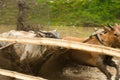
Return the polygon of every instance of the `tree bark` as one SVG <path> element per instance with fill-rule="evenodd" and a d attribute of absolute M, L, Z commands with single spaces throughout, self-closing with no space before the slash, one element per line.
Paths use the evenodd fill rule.
<path fill-rule="evenodd" d="M 29 7 L 26 2 L 25 0 L 18 0 L 18 12 L 17 25 L 17 30 L 22 30 L 27 31 L 27 20 L 26 20 L 28 17 L 28 11 Z"/>

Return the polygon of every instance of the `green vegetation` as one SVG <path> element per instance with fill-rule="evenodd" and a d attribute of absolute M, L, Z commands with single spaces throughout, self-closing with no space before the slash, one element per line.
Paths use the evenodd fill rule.
<path fill-rule="evenodd" d="M 55 25 L 61 24 L 71 26 L 71 25 L 80 26 L 101 26 L 101 24 L 112 23 L 116 22 L 120 22 L 120 14 L 119 16 L 120 12 L 120 1 L 118 0 L 52 0 L 52 2 L 49 1 L 51 0 L 47 0 L 51 10 L 51 20 L 52 24 L 57 24 Z"/>
<path fill-rule="evenodd" d="M 51 26 L 56 25 L 61 26 L 59 25 L 68 26 L 102 26 L 100 25 L 105 24 L 109 23 L 112 24 L 115 22 L 119 23 L 120 21 L 120 1 L 118 0 L 26 0 L 28 4 L 30 7 L 28 15 L 29 15 L 28 19 L 26 20 L 30 20 L 28 22 L 32 24 L 42 24 L 53 25 Z M 16 18 L 18 13 L 17 8 L 17 0 L 0 0 L 4 2 L 2 3 L 4 4 L 0 5 L 0 24 L 16 24 Z"/>

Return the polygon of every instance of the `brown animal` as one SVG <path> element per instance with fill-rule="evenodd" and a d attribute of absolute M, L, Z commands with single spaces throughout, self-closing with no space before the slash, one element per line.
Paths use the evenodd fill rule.
<path fill-rule="evenodd" d="M 14 63 L 17 58 L 14 53 L 14 50 L 11 52 L 12 54 L 10 54 L 9 52 L 6 51 L 6 53 L 2 52 L 2 50 L 0 49 L 0 68 L 2 68 L 2 69 L 12 70 L 12 71 L 21 71 L 20 67 L 16 63 Z M 12 78 L 12 77 L 7 77 L 7 76 L 0 75 L 0 80 L 15 80 L 15 78 Z M 13 48 L 12 46 L 9 49 L 6 47 L 5 50 L 11 50 Z M 4 50 L 4 48 L 2 48 Z M 1 47 L 1 46 L 0 46 Z M 13 52 L 13 53 L 12 52 Z"/>
<path fill-rule="evenodd" d="M 39 45 L 40 46 L 28 44 L 22 45 L 24 44 L 14 44 L 12 49 L 8 50 L 10 49 L 1 51 L 4 53 L 11 53 L 9 54 L 15 53 L 14 56 L 16 56 L 15 59 L 12 60 L 21 67 L 22 67 L 22 71 L 21 72 L 34 75 L 38 75 L 42 76 L 46 78 L 52 79 L 53 80 L 53 78 L 60 74 L 61 74 L 62 71 L 66 65 L 66 63 L 69 64 L 71 63 L 71 61 L 79 63 L 77 64 L 82 64 L 96 67 L 100 69 L 107 77 L 109 79 L 111 79 L 111 75 L 106 69 L 106 65 L 109 65 L 114 67 L 117 69 L 116 80 L 118 80 L 118 76 L 119 72 L 118 67 L 111 59 L 113 58 L 110 56 L 104 55 L 100 55 L 90 52 L 76 50 L 70 49 L 65 49 L 57 47 L 57 48 L 45 46 Z M 120 43 L 119 40 L 120 30 L 118 26 L 114 26 L 114 28 L 105 28 L 104 32 L 102 32 L 93 36 L 89 39 L 87 41 L 85 40 L 86 43 L 101 45 L 103 45 L 113 47 L 119 47 L 118 43 L 119 44 Z M 35 35 L 37 34 L 31 32 L 15 31 L 11 31 L 6 33 L 1 34 L 1 36 L 8 36 L 25 37 L 32 38 L 38 36 L 44 36 L 40 34 L 39 35 Z M 58 76 L 55 80 L 62 80 L 61 75 L 60 75 L 60 79 Z M 2 47 L 8 43 L 3 43 L 5 42 L 1 43 L 0 43 Z M 47 60 L 42 60 L 47 54 Z M 77 38 L 77 40 L 75 38 L 71 40 L 75 41 L 79 41 Z M 55 38 L 57 38 L 56 36 Z M 68 38 L 67 40 L 69 40 Z M 39 70 L 39 74 L 38 73 Z M 67 79 L 69 80 L 69 78 Z M 65 78 L 64 80 L 66 80 Z"/>
<path fill-rule="evenodd" d="M 52 79 L 57 75 L 59 74 L 60 76 L 60 73 L 57 74 L 57 71 L 58 73 L 61 69 L 61 73 L 64 67 L 65 67 L 66 63 L 70 63 L 69 59 L 70 60 L 77 62 L 78 64 L 89 65 L 87 66 L 97 67 L 102 72 L 105 74 L 108 80 L 111 80 L 111 76 L 113 76 L 111 74 L 106 68 L 107 65 L 111 66 L 115 68 L 117 72 L 116 73 L 115 80 L 119 80 L 119 70 L 118 65 L 116 65 L 114 61 L 112 59 L 113 57 L 111 56 L 98 54 L 91 52 L 77 50 L 71 49 L 65 50 L 67 49 L 62 49 L 64 50 L 61 50 L 57 52 L 55 52 L 56 54 L 55 54 L 49 58 L 50 59 L 46 61 L 42 66 L 40 70 L 40 74 L 45 77 L 48 78 L 48 76 L 51 80 Z M 111 28 L 105 27 L 104 26 L 104 31 L 100 33 L 97 33 L 97 34 L 90 37 L 89 39 L 85 40 L 86 41 L 76 38 L 65 38 L 65 40 L 80 41 L 80 42 L 82 41 L 86 43 L 92 44 L 101 45 L 112 47 L 119 47 L 120 43 L 120 27 L 115 24 L 113 28 L 110 25 L 109 27 Z M 57 80 L 61 80 L 61 79 L 57 77 Z M 58 52 L 60 54 L 57 54 Z"/>
<path fill-rule="evenodd" d="M 15 70 L 18 66 L 15 66 L 13 62 L 12 64 L 12 60 L 10 60 L 3 55 L 5 54 L 0 53 L 0 68 L 5 69 L 11 70 Z M 0 76 L 0 80 L 13 80 L 14 78 L 9 77 L 1 75 Z M 10 56 L 9 55 L 9 57 L 10 57 Z"/>
<path fill-rule="evenodd" d="M 47 55 L 46 53 L 45 55 L 47 49 L 49 52 L 49 49 L 52 50 L 52 47 L 40 45 L 24 44 L 14 44 L 12 45 L 2 49 L 1 51 L 2 55 L 3 53 L 6 61 L 7 58 L 8 62 L 11 60 L 12 60 L 11 62 L 14 63 L 14 64 L 12 68 L 10 68 L 10 70 L 15 69 L 17 71 L 28 74 L 35 75 L 36 75 L 37 71 L 38 73 L 38 68 L 40 68 L 40 65 L 44 62 L 45 58 L 44 56 Z M 37 33 L 34 33 L 34 31 L 27 32 L 23 31 L 18 31 L 13 30 L 0 34 L 0 36 L 11 37 L 17 37 L 28 38 L 43 37 L 55 38 L 59 38 L 58 33 L 55 32 L 57 31 L 41 31 Z M 0 42 L 0 46 L 2 47 L 7 45 L 10 43 L 6 42 Z M 4 57 L 0 56 L 1 57 L 0 59 L 2 59 L 1 61 L 1 63 L 3 62 L 4 64 L 3 60 L 3 58 Z M 17 69 L 13 68 L 13 67 L 17 67 L 15 68 L 19 67 L 19 69 Z M 6 66 L 2 66 L 2 68 L 6 67 L 7 65 L 6 63 Z M 8 65 L 8 67 L 10 67 L 12 66 L 9 66 L 9 63 Z M 7 57 L 9 56 L 12 58 Z M 44 57 L 44 59 L 42 58 Z M 1 65 L 0 66 L 1 68 Z"/>

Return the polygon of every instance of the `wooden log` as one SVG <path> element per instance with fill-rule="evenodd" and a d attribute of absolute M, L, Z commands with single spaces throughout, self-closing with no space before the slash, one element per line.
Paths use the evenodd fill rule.
<path fill-rule="evenodd" d="M 0 37 L 0 41 L 9 42 L 19 43 L 28 44 L 42 45 L 57 46 L 58 46 L 70 49 L 82 50 L 85 51 L 96 52 L 96 54 L 99 53 L 97 54 L 102 54 L 118 57 L 120 57 L 120 49 L 117 49 L 104 46 L 98 45 L 89 44 L 85 43 L 78 42 L 65 40 L 60 39 L 46 38 L 21 38 L 9 37 L 5 38 L 7 37 Z"/>
<path fill-rule="evenodd" d="M 13 71 L 8 70 L 0 69 L 0 74 L 6 76 L 12 77 L 24 80 L 46 80 L 48 79 L 39 78 L 41 77 L 36 77 L 24 74 Z"/>

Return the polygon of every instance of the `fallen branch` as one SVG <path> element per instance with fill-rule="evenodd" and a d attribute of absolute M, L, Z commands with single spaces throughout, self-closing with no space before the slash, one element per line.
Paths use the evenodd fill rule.
<path fill-rule="evenodd" d="M 3 75 L 16 78 L 24 80 L 46 80 L 48 79 L 39 78 L 41 77 L 36 77 L 24 74 L 13 71 L 8 70 L 0 69 L 0 74 Z"/>
<path fill-rule="evenodd" d="M 0 37 L 0 41 L 9 42 L 21 43 L 25 44 L 29 44 L 42 45 L 43 45 L 58 46 L 70 49 L 73 49 L 87 51 L 96 52 L 96 53 L 108 55 L 113 56 L 120 57 L 120 49 L 117 49 L 104 46 L 90 44 L 77 42 L 64 40 L 60 39 L 45 38 L 20 38 L 10 37 L 4 38 L 6 37 Z"/>

